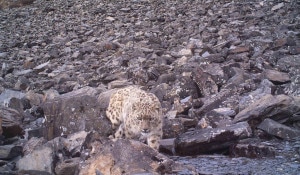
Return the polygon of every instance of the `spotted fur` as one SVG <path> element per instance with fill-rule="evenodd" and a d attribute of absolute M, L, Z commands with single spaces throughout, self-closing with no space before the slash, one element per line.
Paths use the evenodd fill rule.
<path fill-rule="evenodd" d="M 154 94 L 145 92 L 137 87 L 133 86 L 129 86 L 118 90 L 111 96 L 109 105 L 106 112 L 107 117 L 109 118 L 112 124 L 113 129 L 116 129 L 115 133 L 112 137 L 115 139 L 124 138 L 140 140 L 140 141 L 145 142 L 151 147 L 155 149 L 159 149 L 159 141 L 162 137 L 162 112 L 161 105 L 158 99 Z"/>

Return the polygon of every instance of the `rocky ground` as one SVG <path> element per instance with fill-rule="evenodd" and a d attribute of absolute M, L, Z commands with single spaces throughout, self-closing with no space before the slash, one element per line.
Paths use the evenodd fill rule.
<path fill-rule="evenodd" d="M 180 174 L 299 174 L 300 170 L 300 19 L 299 13 L 300 3 L 296 0 L 211 1 L 147 0 L 66 0 L 23 0 L 16 1 L 0 0 L 0 8 L 0 76 L 0 174 Z M 105 114 L 110 95 L 116 88 L 123 87 L 132 84 L 139 85 L 144 89 L 154 93 L 160 100 L 164 109 L 164 137 L 159 153 L 142 143 L 130 140 L 111 141 L 106 137 L 113 132 Z"/>

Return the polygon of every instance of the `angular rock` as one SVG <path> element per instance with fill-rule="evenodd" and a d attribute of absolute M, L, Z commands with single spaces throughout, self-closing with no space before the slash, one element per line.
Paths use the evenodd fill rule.
<path fill-rule="evenodd" d="M 280 57 L 280 58 L 277 63 L 278 69 L 283 71 L 286 72 L 290 72 L 291 70 L 291 68 L 296 68 L 298 71 L 300 67 L 300 60 L 297 58 L 300 58 L 296 55 L 290 55 L 292 56 L 288 56 Z"/>
<path fill-rule="evenodd" d="M 295 40 L 291 37 L 286 37 L 288 38 L 283 38 L 276 40 L 273 44 L 273 49 L 277 49 L 284 46 L 295 46 L 296 44 Z"/>
<path fill-rule="evenodd" d="M 7 106 L 8 102 L 9 104 L 10 99 L 15 98 L 20 99 L 24 97 L 25 95 L 25 94 L 19 91 L 9 90 L 11 89 L 5 89 L 0 95 L 0 106 Z"/>
<path fill-rule="evenodd" d="M 106 109 L 109 105 L 111 95 L 115 93 L 118 89 L 110 89 L 112 90 L 108 90 L 104 92 L 100 93 L 97 99 L 97 103 L 99 104 L 100 109 L 104 114 L 106 110 Z"/>
<path fill-rule="evenodd" d="M 204 61 L 210 63 L 223 63 L 225 61 L 225 57 L 224 59 L 223 55 L 219 54 L 211 54 L 209 55 L 205 57 L 204 56 Z"/>
<path fill-rule="evenodd" d="M 108 89 L 112 89 L 125 87 L 131 85 L 132 85 L 132 83 L 127 81 L 128 80 L 115 80 L 109 83 L 108 84 Z"/>
<path fill-rule="evenodd" d="M 279 95 L 275 96 L 268 94 L 255 102 L 251 104 L 246 108 L 238 113 L 235 117 L 233 121 L 235 123 L 243 121 L 250 121 L 254 126 L 259 123 L 266 118 L 271 117 L 278 120 L 281 119 L 286 118 L 290 116 L 300 110 L 300 108 L 299 101 L 295 98 L 290 97 L 285 95 Z"/>
<path fill-rule="evenodd" d="M 296 55 L 300 54 L 300 46 L 290 46 L 289 49 L 290 54 L 295 55 Z"/>
<path fill-rule="evenodd" d="M 140 142 L 132 140 L 119 139 L 115 142 L 108 140 L 102 140 L 97 142 L 92 143 L 94 152 L 90 159 L 89 159 L 83 163 L 80 163 L 80 170 L 79 175 L 93 175 L 97 173 L 106 175 L 107 174 L 121 175 L 122 174 L 142 174 L 146 173 L 155 174 L 160 174 L 180 172 L 180 170 L 189 168 L 176 163 L 167 157 L 163 155 L 152 149 L 146 145 Z M 190 174 L 195 173 L 194 170 L 190 170 Z"/>
<path fill-rule="evenodd" d="M 195 81 L 203 96 L 209 96 L 218 93 L 218 87 L 214 80 L 212 78 L 210 74 L 205 72 L 204 72 L 202 68 L 195 68 L 197 69 L 193 70 L 192 76 L 194 81 Z"/>
<path fill-rule="evenodd" d="M 174 143 L 175 139 L 176 138 L 171 138 L 169 139 L 164 139 L 160 140 L 160 145 L 159 152 L 161 152 L 171 155 L 175 155 Z"/>
<path fill-rule="evenodd" d="M 273 11 L 277 10 L 283 7 L 284 7 L 284 3 L 282 2 L 283 3 L 279 3 L 273 6 L 271 9 Z"/>
<path fill-rule="evenodd" d="M 179 56 L 192 56 L 193 54 L 191 49 L 181 49 L 178 53 Z"/>
<path fill-rule="evenodd" d="M 29 139 L 23 147 L 23 154 L 26 155 L 31 153 L 35 150 L 40 147 L 47 142 L 46 141 L 44 138 L 39 138 L 33 137 Z"/>
<path fill-rule="evenodd" d="M 1 146 L 0 147 L 0 159 L 5 160 L 11 159 L 15 157 L 20 156 L 22 153 L 22 148 L 21 146 L 11 145 L 3 145 Z"/>
<path fill-rule="evenodd" d="M 274 70 L 273 70 L 268 69 L 264 71 L 264 74 L 266 78 L 267 79 L 274 83 L 275 84 L 283 84 L 288 82 L 291 81 L 291 80 L 288 74 L 283 72 L 281 72 Z"/>
<path fill-rule="evenodd" d="M 31 105 L 34 105 L 39 106 L 42 102 L 44 100 L 44 96 L 41 94 L 35 93 L 35 92 L 31 90 L 29 91 L 25 94 L 25 98 L 29 100 Z"/>
<path fill-rule="evenodd" d="M 236 54 L 245 52 L 249 52 L 250 51 L 250 47 L 248 46 L 239 46 L 241 47 L 236 47 L 229 50 L 229 53 L 232 54 Z"/>
<path fill-rule="evenodd" d="M 261 141 L 263 140 L 250 139 L 246 139 L 238 142 L 238 143 L 231 146 L 229 152 L 230 152 L 230 156 L 235 157 L 241 157 L 256 158 L 260 158 L 271 157 L 271 158 L 275 157 L 275 148 L 272 146 L 263 142 Z"/>
<path fill-rule="evenodd" d="M 5 137 L 9 137 L 20 136 L 23 134 L 22 124 L 23 116 L 16 110 L 11 108 L 1 107 L 0 108 L 0 117 L 2 120 L 2 125 L 3 133 L 2 133 Z"/>
<path fill-rule="evenodd" d="M 2 1 L 1 1 L 0 5 L 0 9 L 9 8 L 13 8 L 20 7 L 32 4 L 35 0 L 22 0 L 12 1 L 4 0 Z"/>
<path fill-rule="evenodd" d="M 231 145 L 237 140 L 250 137 L 252 135 L 252 131 L 248 123 L 244 122 L 234 124 L 230 126 L 219 128 L 210 128 L 202 129 L 184 133 L 178 136 L 175 141 L 175 148 L 176 154 L 182 155 L 194 155 L 208 153 L 228 148 Z"/>
<path fill-rule="evenodd" d="M 193 80 L 188 76 L 178 76 L 173 85 L 173 89 L 172 87 L 166 94 L 165 93 L 164 100 L 170 101 L 169 100 L 173 101 L 175 97 L 176 98 L 178 97 L 182 100 L 189 98 L 195 99 L 199 98 L 199 94 L 197 86 Z M 170 86 L 165 86 L 162 88 L 167 88 Z"/>
<path fill-rule="evenodd" d="M 236 92 L 235 91 L 234 89 L 222 89 L 221 91 L 214 96 L 211 96 L 211 97 L 204 100 L 204 104 L 201 108 L 192 110 L 190 110 L 193 114 L 197 116 L 197 118 L 201 118 L 204 114 L 214 109 L 221 108 L 219 107 L 223 107 L 223 102 L 227 99 L 234 96 Z"/>
<path fill-rule="evenodd" d="M 63 140 L 63 144 L 65 149 L 69 152 L 72 157 L 75 157 L 76 155 L 80 155 L 82 145 L 84 142 L 86 138 L 88 133 L 84 131 L 80 131 L 69 135 L 68 136 L 67 138 Z"/>
<path fill-rule="evenodd" d="M 0 136 L 1 136 L 3 132 L 2 125 L 2 117 L 0 117 Z"/>
<path fill-rule="evenodd" d="M 20 170 L 19 172 L 18 170 L 18 175 L 52 175 L 52 174 L 46 171 L 32 170 Z"/>
<path fill-rule="evenodd" d="M 17 166 L 18 170 L 30 170 L 45 171 L 51 174 L 55 173 L 53 171 L 54 155 L 53 148 L 48 146 L 43 146 L 38 149 L 35 150 L 31 153 L 23 157 L 17 162 Z"/>
<path fill-rule="evenodd" d="M 79 131 L 90 131 L 94 130 L 98 131 L 104 135 L 108 135 L 111 127 L 109 122 L 107 118 L 101 115 L 101 111 L 100 106 L 102 105 L 98 103 L 96 95 L 97 95 L 97 91 L 93 88 L 89 87 L 86 87 L 81 89 L 64 94 L 52 100 L 46 101 L 43 105 L 44 112 L 46 120 L 46 126 L 45 137 L 49 140 L 55 137 L 63 135 L 67 135 Z"/>
<path fill-rule="evenodd" d="M 180 119 L 176 118 L 174 119 L 165 119 L 163 123 L 164 123 L 163 128 L 163 138 L 173 138 L 177 136 L 179 134 L 183 133 L 184 131 L 184 127 Z"/>
<path fill-rule="evenodd" d="M 255 90 L 251 92 L 245 96 L 241 97 L 239 101 L 239 111 L 241 111 L 246 108 L 251 104 L 255 102 L 266 95 L 267 94 L 274 94 L 275 88 L 276 88 L 274 84 L 268 80 L 267 79 L 263 79 L 260 84 L 258 88 Z"/>
<path fill-rule="evenodd" d="M 300 133 L 300 130 L 289 127 L 285 125 L 279 123 L 271 119 L 268 118 L 263 121 L 263 122 L 258 125 L 258 128 L 266 132 L 271 135 L 273 135 L 279 137 L 283 139 L 285 139 L 289 140 L 294 138 L 299 137 Z"/>
<path fill-rule="evenodd" d="M 205 115 L 201 120 L 201 121 L 206 123 L 204 128 L 208 128 L 206 127 L 213 128 L 218 128 L 228 126 L 232 123 L 232 119 L 228 116 L 216 113 L 215 110 L 213 110 L 209 112 L 205 114 Z M 202 126 L 201 128 L 203 128 Z"/>
<path fill-rule="evenodd" d="M 79 169 L 78 169 L 80 161 L 80 158 L 71 158 L 73 159 L 68 159 L 63 161 L 63 162 L 58 163 L 55 168 L 55 171 L 56 175 L 74 175 L 79 173 Z"/>

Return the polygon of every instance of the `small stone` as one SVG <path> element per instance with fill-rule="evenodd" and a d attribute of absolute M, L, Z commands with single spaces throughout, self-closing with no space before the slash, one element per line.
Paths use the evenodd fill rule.
<path fill-rule="evenodd" d="M 120 11 L 127 13 L 128 13 L 132 10 L 129 8 L 121 8 Z"/>
<path fill-rule="evenodd" d="M 15 85 L 15 89 L 18 90 L 25 90 L 30 86 L 30 82 L 27 78 L 23 77 L 19 77 L 18 80 Z"/>
<path fill-rule="evenodd" d="M 115 80 L 109 83 L 108 84 L 108 89 L 112 89 L 125 87 L 131 85 L 132 85 L 132 83 L 126 80 Z"/>
<path fill-rule="evenodd" d="M 183 49 L 179 51 L 178 55 L 181 56 L 192 56 L 193 54 L 191 49 Z"/>
<path fill-rule="evenodd" d="M 0 136 L 1 136 L 3 132 L 2 125 L 2 118 L 0 116 Z"/>
<path fill-rule="evenodd" d="M 229 53 L 234 54 L 242 53 L 245 52 L 249 52 L 250 51 L 250 47 L 248 46 L 238 46 L 240 47 L 236 47 L 234 48 L 229 50 Z"/>
<path fill-rule="evenodd" d="M 290 46 L 289 49 L 290 54 L 295 55 L 296 55 L 300 54 L 300 46 Z"/>
<path fill-rule="evenodd" d="M 55 168 L 55 173 L 58 175 L 72 175 L 77 174 L 79 170 L 78 169 L 80 161 L 80 158 L 73 158 L 65 160 L 62 162 L 58 163 L 58 164 Z"/>
<path fill-rule="evenodd" d="M 6 52 L 0 52 L 0 57 L 1 59 L 5 59 L 7 57 L 8 53 Z"/>
<path fill-rule="evenodd" d="M 46 62 L 37 66 L 32 69 L 36 70 L 40 70 L 38 71 L 45 69 L 45 67 L 49 65 L 50 63 L 50 61 Z"/>
<path fill-rule="evenodd" d="M 75 51 L 72 55 L 71 57 L 75 59 L 81 59 L 82 57 L 82 55 L 79 51 Z"/>
<path fill-rule="evenodd" d="M 284 3 L 282 3 L 284 2 L 280 3 L 272 7 L 271 10 L 274 11 L 279 9 L 283 7 L 284 7 Z"/>
<path fill-rule="evenodd" d="M 116 19 L 110 16 L 109 16 L 105 18 L 110 21 L 114 21 Z"/>

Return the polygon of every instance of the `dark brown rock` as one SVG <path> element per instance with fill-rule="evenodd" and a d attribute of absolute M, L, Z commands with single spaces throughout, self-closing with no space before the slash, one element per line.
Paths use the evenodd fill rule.
<path fill-rule="evenodd" d="M 163 123 L 163 138 L 173 138 L 177 136 L 179 134 L 183 133 L 184 131 L 184 127 L 181 120 L 177 118 L 175 119 L 165 119 Z"/>
<path fill-rule="evenodd" d="M 275 152 L 276 152 L 274 147 L 261 141 L 263 140 L 251 139 L 240 140 L 237 144 L 232 145 L 230 148 L 230 156 L 235 157 L 239 157 L 258 158 L 271 157 L 275 157 Z"/>
<path fill-rule="evenodd" d="M 238 113 L 235 117 L 233 121 L 235 123 L 243 121 L 249 121 L 254 127 L 266 118 L 271 117 L 278 120 L 290 116 L 297 111 L 300 110 L 297 98 L 293 98 L 285 95 L 279 95 L 275 96 L 268 94 L 251 104 L 246 108 Z"/>
<path fill-rule="evenodd" d="M 281 72 L 274 70 L 270 70 L 268 69 L 264 71 L 264 74 L 266 78 L 275 84 L 283 84 L 291 81 L 290 77 L 289 77 L 288 73 Z"/>
<path fill-rule="evenodd" d="M 286 140 L 292 139 L 299 136 L 300 134 L 300 130 L 293 128 L 287 126 L 279 123 L 271 119 L 268 118 L 263 121 L 263 122 L 258 125 L 258 128 L 268 133 L 269 134 L 279 137 L 283 139 L 288 139 Z"/>
<path fill-rule="evenodd" d="M 199 121 L 201 121 L 200 123 L 204 122 L 207 123 L 201 126 L 206 126 L 204 128 L 210 127 L 211 128 L 217 128 L 229 126 L 232 122 L 232 121 L 231 117 L 217 113 L 213 110 L 205 114 L 205 116 Z M 202 128 L 204 127 L 200 127 Z"/>
<path fill-rule="evenodd" d="M 9 8 L 13 8 L 20 7 L 32 4 L 35 0 L 19 0 L 15 1 L 5 0 L 1 0 L 0 3 L 0 9 Z"/>
<path fill-rule="evenodd" d="M 22 124 L 23 116 L 16 110 L 11 108 L 1 107 L 0 108 L 0 117 L 2 120 L 2 125 L 3 133 L 2 133 L 5 137 L 9 137 L 20 136 L 23 134 Z"/>
<path fill-rule="evenodd" d="M 252 135 L 252 131 L 249 125 L 245 122 L 235 124 L 225 127 L 211 129 L 211 128 L 202 129 L 184 133 L 178 136 L 175 141 L 175 150 L 177 154 L 182 155 L 194 155 L 208 153 L 220 150 L 227 148 L 231 145 L 237 140 L 250 137 Z"/>
<path fill-rule="evenodd" d="M 250 51 L 250 47 L 248 46 L 240 46 L 229 50 L 229 53 L 232 54 L 236 54 L 245 52 L 249 52 Z"/>
<path fill-rule="evenodd" d="M 211 54 L 207 56 L 205 56 L 203 61 L 211 63 L 222 63 L 226 60 L 225 59 L 222 54 Z"/>
<path fill-rule="evenodd" d="M 55 168 L 55 173 L 58 175 L 71 175 L 78 174 L 79 170 L 79 168 L 80 158 L 71 158 L 73 159 L 68 159 L 63 161 L 63 162 L 58 163 Z"/>
<path fill-rule="evenodd" d="M 191 110 L 192 113 L 198 117 L 196 118 L 201 118 L 204 114 L 214 109 L 215 109 L 219 108 L 223 106 L 223 102 L 227 100 L 229 97 L 233 97 L 235 94 L 235 90 L 233 89 L 222 89 L 221 91 L 214 96 L 212 96 L 209 98 L 203 100 L 204 103 L 202 107 L 198 109 L 195 109 Z"/>
<path fill-rule="evenodd" d="M 101 115 L 101 104 L 98 103 L 97 98 L 97 91 L 93 88 L 87 87 L 65 94 L 61 95 L 53 100 L 46 101 L 43 105 L 44 113 L 46 117 L 46 130 L 45 137 L 49 140 L 57 136 L 66 135 L 80 131 L 89 131 L 94 130 L 98 131 L 104 135 L 108 135 L 111 127 L 109 122 L 107 118 L 103 115 Z"/>
<path fill-rule="evenodd" d="M 171 155 L 175 155 L 175 151 L 174 144 L 175 138 L 170 138 L 168 139 L 164 139 L 160 140 L 160 143 L 159 152 L 165 153 Z"/>

